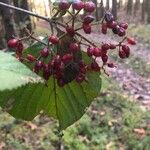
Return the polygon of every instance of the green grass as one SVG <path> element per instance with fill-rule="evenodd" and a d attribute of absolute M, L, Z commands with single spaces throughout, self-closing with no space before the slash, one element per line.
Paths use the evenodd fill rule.
<path fill-rule="evenodd" d="M 145 42 L 146 42 L 150 43 L 150 25 L 138 25 L 138 26 L 134 24 L 132 24 L 131 26 L 130 24 L 129 30 L 129 34 L 135 36 L 139 38 Z"/>

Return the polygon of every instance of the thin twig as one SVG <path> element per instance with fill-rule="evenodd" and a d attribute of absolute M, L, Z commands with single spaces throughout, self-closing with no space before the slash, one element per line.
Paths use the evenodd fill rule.
<path fill-rule="evenodd" d="M 45 20 L 49 22 L 52 20 L 48 17 L 42 16 L 33 12 L 27 10 L 17 7 L 4 3 L 0 2 L 0 6 L 3 6 L 14 10 L 22 12 L 35 17 L 40 18 L 40 19 Z"/>

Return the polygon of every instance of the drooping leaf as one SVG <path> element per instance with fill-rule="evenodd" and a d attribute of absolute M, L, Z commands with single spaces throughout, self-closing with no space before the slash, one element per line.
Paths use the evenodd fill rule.
<path fill-rule="evenodd" d="M 101 87 L 101 80 L 98 73 L 89 73 L 88 76 L 88 82 L 84 82 L 81 84 L 79 84 L 74 81 L 68 84 L 62 88 L 62 87 L 57 86 L 57 85 L 52 77 L 48 82 L 48 86 L 47 86 L 43 84 L 32 84 L 21 87 L 15 90 L 11 91 L 0 92 L 0 105 L 14 117 L 26 120 L 31 120 L 39 114 L 41 110 L 47 115 L 58 119 L 60 124 L 60 129 L 64 129 L 75 122 L 82 117 L 85 112 L 85 110 L 91 103 L 95 97 L 97 97 Z"/>
<path fill-rule="evenodd" d="M 44 82 L 44 80 L 34 73 L 28 68 L 20 62 L 14 57 L 11 54 L 0 51 L 0 91 L 2 91 L 8 89 L 10 90 L 25 85 L 29 83 L 33 83 Z"/>
<path fill-rule="evenodd" d="M 5 90 L 4 92 L 0 92 L 0 105 L 8 112 L 14 117 L 26 120 L 31 120 L 35 118 L 41 111 L 48 115 L 49 116 L 58 119 L 60 126 L 61 130 L 66 128 L 75 122 L 83 116 L 86 110 L 86 109 L 91 103 L 98 95 L 100 91 L 101 87 L 101 82 L 100 73 L 91 72 L 87 73 L 88 81 L 84 81 L 83 83 L 79 84 L 74 81 L 71 82 L 63 87 L 63 88 L 58 86 L 57 83 L 53 77 L 50 78 L 47 84 L 47 85 L 41 83 L 37 84 L 30 84 L 20 87 L 17 89 L 11 90 L 13 91 Z M 44 47 L 40 43 L 36 43 L 36 44 L 27 49 L 26 51 L 30 51 L 36 56 L 38 56 L 40 50 Z M 90 63 L 91 60 L 86 56 L 84 52 L 83 51 L 82 56 L 87 63 Z"/>

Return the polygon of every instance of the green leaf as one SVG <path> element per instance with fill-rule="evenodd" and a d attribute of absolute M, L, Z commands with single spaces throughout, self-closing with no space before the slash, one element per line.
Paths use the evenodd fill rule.
<path fill-rule="evenodd" d="M 44 82 L 44 80 L 34 73 L 9 53 L 7 53 L 0 51 L 0 91 L 2 91 L 8 89 L 10 90 L 25 85 L 29 83 L 33 83 Z"/>
<path fill-rule="evenodd" d="M 79 84 L 74 81 L 69 84 L 68 84 L 62 88 L 62 87 L 57 86 L 57 85 L 52 77 L 48 82 L 48 86 L 41 84 L 27 85 L 19 88 L 15 90 L 11 91 L 0 92 L 0 105 L 13 116 L 16 118 L 18 118 L 26 120 L 31 120 L 39 114 L 41 110 L 46 114 L 48 114 L 48 116 L 53 117 L 59 120 L 61 130 L 62 129 L 64 129 L 75 122 L 82 117 L 85 112 L 85 110 L 91 103 L 95 97 L 97 97 L 101 87 L 101 80 L 98 73 L 89 73 L 88 76 L 88 82 L 84 82 L 81 84 Z"/>
<path fill-rule="evenodd" d="M 41 112 L 48 115 L 49 116 L 58 119 L 60 125 L 60 129 L 63 130 L 69 126 L 71 125 L 82 117 L 86 111 L 86 109 L 91 103 L 99 94 L 101 87 L 101 82 L 100 73 L 91 72 L 87 73 L 88 81 L 84 81 L 83 83 L 79 84 L 74 81 L 71 82 L 63 87 L 63 88 L 58 86 L 57 83 L 53 77 L 50 78 L 47 84 L 47 85 L 41 83 L 35 84 L 29 84 L 18 88 L 11 91 L 9 90 L 5 90 L 5 92 L 0 92 L 0 104 L 4 109 L 6 111 L 16 118 L 18 118 L 26 120 L 32 120 Z M 39 52 L 43 47 L 41 44 L 37 43 L 36 44 L 24 51 L 32 51 L 36 57 L 37 56 Z M 83 51 L 82 56 L 87 63 L 90 63 L 91 60 L 87 57 Z"/>

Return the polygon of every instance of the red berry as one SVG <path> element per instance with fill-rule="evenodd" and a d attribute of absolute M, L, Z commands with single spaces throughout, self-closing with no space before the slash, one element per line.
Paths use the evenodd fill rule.
<path fill-rule="evenodd" d="M 127 38 L 127 42 L 132 45 L 136 45 L 136 42 L 134 38 Z"/>
<path fill-rule="evenodd" d="M 109 68 L 113 68 L 117 66 L 114 65 L 114 63 L 107 63 L 107 65 Z"/>
<path fill-rule="evenodd" d="M 119 57 L 123 59 L 126 58 L 126 54 L 123 50 L 119 50 Z"/>
<path fill-rule="evenodd" d="M 107 30 L 108 28 L 106 23 L 104 23 L 103 22 L 101 31 L 103 34 L 107 34 Z"/>
<path fill-rule="evenodd" d="M 61 59 L 60 55 L 56 55 L 51 63 L 51 67 L 52 66 L 57 68 L 61 63 Z"/>
<path fill-rule="evenodd" d="M 57 82 L 58 86 L 63 87 L 65 84 L 64 80 L 60 78 L 60 79 L 57 80 Z"/>
<path fill-rule="evenodd" d="M 82 60 L 79 62 L 79 67 L 82 68 L 86 66 L 85 62 Z"/>
<path fill-rule="evenodd" d="M 69 26 L 66 27 L 66 31 L 72 38 L 75 34 L 75 32 L 74 28 L 73 28 Z"/>
<path fill-rule="evenodd" d="M 107 24 L 108 28 L 111 28 L 112 29 L 116 27 L 117 26 L 117 22 L 113 21 L 112 22 L 108 22 Z"/>
<path fill-rule="evenodd" d="M 79 44 L 75 43 L 71 43 L 69 46 L 70 53 L 71 52 L 75 53 L 79 51 L 80 51 L 80 47 Z"/>
<path fill-rule="evenodd" d="M 118 31 L 118 34 L 120 37 L 125 36 L 126 32 L 124 28 L 120 27 Z"/>
<path fill-rule="evenodd" d="M 129 58 L 130 53 L 130 49 L 129 46 L 125 45 L 122 45 L 122 49 L 125 53 L 127 58 L 128 56 Z"/>
<path fill-rule="evenodd" d="M 112 29 L 112 30 L 114 34 L 118 34 L 118 32 L 120 28 L 118 25 L 116 27 Z"/>
<path fill-rule="evenodd" d="M 106 55 L 102 55 L 102 59 L 103 63 L 106 63 L 108 60 L 108 56 Z"/>
<path fill-rule="evenodd" d="M 43 62 L 41 61 L 36 61 L 34 69 L 34 70 L 37 74 L 43 67 Z"/>
<path fill-rule="evenodd" d="M 82 67 L 81 66 L 80 71 L 82 74 L 86 74 L 87 70 L 86 67 Z"/>
<path fill-rule="evenodd" d="M 91 1 L 89 2 L 85 2 L 84 9 L 86 12 L 93 12 L 94 11 L 96 7 L 94 3 Z"/>
<path fill-rule="evenodd" d="M 94 48 L 88 47 L 87 50 L 87 54 L 90 58 L 93 54 Z"/>
<path fill-rule="evenodd" d="M 96 47 L 93 49 L 93 55 L 96 57 L 100 57 L 101 55 L 101 49 Z"/>
<path fill-rule="evenodd" d="M 85 79 L 85 75 L 84 75 L 80 73 L 81 74 L 77 75 L 76 79 L 75 77 L 76 82 L 80 83 L 84 81 Z"/>
<path fill-rule="evenodd" d="M 91 65 L 91 69 L 94 71 L 99 72 L 100 70 L 100 68 L 97 62 L 92 62 Z"/>
<path fill-rule="evenodd" d="M 48 48 L 44 48 L 41 52 L 41 56 L 44 57 L 48 57 L 49 53 L 49 52 Z"/>
<path fill-rule="evenodd" d="M 114 44 L 109 44 L 110 49 L 116 49 L 116 45 Z"/>
<path fill-rule="evenodd" d="M 49 38 L 49 42 L 51 42 L 53 44 L 58 44 L 59 42 L 59 38 L 58 37 L 53 35 L 54 36 L 50 36 Z"/>
<path fill-rule="evenodd" d="M 65 63 L 67 63 L 73 60 L 73 55 L 71 54 L 66 54 L 62 57 L 62 61 Z"/>
<path fill-rule="evenodd" d="M 16 39 L 10 39 L 7 44 L 9 48 L 16 48 L 17 46 L 19 41 Z"/>
<path fill-rule="evenodd" d="M 48 80 L 49 78 L 52 74 L 51 68 L 50 70 L 47 64 L 45 64 L 43 68 L 43 76 L 45 80 Z"/>
<path fill-rule="evenodd" d="M 128 23 L 122 23 L 120 24 L 118 25 L 126 30 L 128 27 Z"/>
<path fill-rule="evenodd" d="M 60 72 L 64 72 L 65 68 L 65 64 L 61 61 L 60 66 L 59 64 L 58 68 Z"/>
<path fill-rule="evenodd" d="M 28 54 L 27 56 L 27 60 L 31 61 L 29 62 L 33 62 L 37 59 L 32 55 Z"/>
<path fill-rule="evenodd" d="M 82 21 L 86 24 L 88 24 L 94 21 L 95 18 L 91 15 L 87 15 L 84 17 L 84 21 Z"/>
<path fill-rule="evenodd" d="M 74 8 L 72 9 L 79 10 L 80 10 L 84 8 L 84 3 L 81 1 L 80 0 L 73 2 L 72 6 Z"/>
<path fill-rule="evenodd" d="M 101 48 L 102 48 L 102 51 L 106 51 L 110 49 L 110 45 L 108 44 L 103 44 Z"/>
<path fill-rule="evenodd" d="M 65 0 L 61 0 L 59 4 L 59 9 L 61 10 L 65 10 L 69 9 L 70 5 L 70 3 L 69 3 Z"/>
<path fill-rule="evenodd" d="M 18 42 L 16 49 L 17 54 L 18 53 L 22 53 L 24 49 L 24 47 L 22 43 L 23 42 Z"/>
<path fill-rule="evenodd" d="M 89 24 L 83 24 L 83 29 L 86 34 L 90 34 L 92 29 L 91 30 L 91 25 Z"/>

